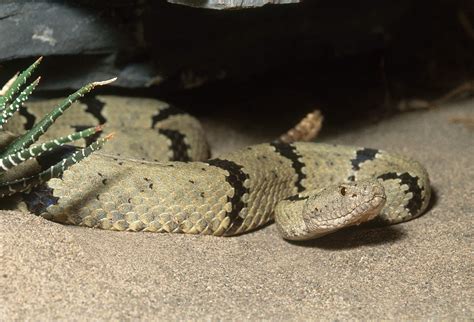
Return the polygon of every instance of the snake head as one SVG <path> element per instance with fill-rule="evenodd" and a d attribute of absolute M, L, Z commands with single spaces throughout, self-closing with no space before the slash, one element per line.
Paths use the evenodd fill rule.
<path fill-rule="evenodd" d="M 342 228 L 353 225 L 357 225 L 363 222 L 369 221 L 379 214 L 385 204 L 386 198 L 383 186 L 377 180 L 368 180 L 329 186 L 318 192 L 309 196 L 303 207 L 303 217 L 308 233 L 313 237 L 318 237 Z"/>

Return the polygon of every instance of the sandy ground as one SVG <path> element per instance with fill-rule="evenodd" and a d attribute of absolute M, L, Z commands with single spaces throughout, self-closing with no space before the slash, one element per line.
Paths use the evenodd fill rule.
<path fill-rule="evenodd" d="M 474 117 L 474 100 L 427 111 L 401 114 L 383 122 L 356 129 L 348 129 L 319 137 L 321 141 L 360 145 L 396 151 L 412 156 L 425 164 L 430 174 L 436 197 L 431 209 L 423 216 L 410 222 L 390 227 L 349 229 L 316 241 L 301 243 L 290 243 L 280 239 L 273 224 L 243 236 L 229 238 L 143 233 L 114 232 L 59 225 L 28 214 L 0 212 L 0 320 L 38 320 L 61 319 L 73 320 L 146 319 L 184 320 L 193 319 L 269 319 L 280 320 L 349 319 L 474 319 L 473 243 L 474 183 L 474 132 L 471 128 L 450 122 L 451 117 Z M 227 120 L 204 120 L 211 133 L 211 142 L 218 152 L 272 137 L 260 127 L 246 124 L 242 133 Z"/>

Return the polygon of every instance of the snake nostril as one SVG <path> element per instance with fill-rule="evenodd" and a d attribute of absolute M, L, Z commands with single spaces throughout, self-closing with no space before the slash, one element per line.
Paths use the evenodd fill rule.
<path fill-rule="evenodd" d="M 340 192 L 341 195 L 344 196 L 346 195 L 346 188 L 345 187 L 341 187 Z"/>

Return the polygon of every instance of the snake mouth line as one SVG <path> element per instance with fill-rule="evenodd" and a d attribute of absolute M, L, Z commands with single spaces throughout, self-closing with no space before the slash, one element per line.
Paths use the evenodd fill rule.
<path fill-rule="evenodd" d="M 346 224 L 354 219 L 358 219 L 351 224 L 359 224 L 363 222 L 371 220 L 376 217 L 384 205 L 386 200 L 386 196 L 382 194 L 374 194 L 374 196 L 369 200 L 354 207 L 350 212 L 345 215 L 333 218 L 318 221 L 318 225 L 321 228 L 334 228 L 332 227 Z M 367 211 L 372 205 L 376 205 L 371 211 Z M 366 215 L 359 217 L 359 213 L 365 213 Z"/>

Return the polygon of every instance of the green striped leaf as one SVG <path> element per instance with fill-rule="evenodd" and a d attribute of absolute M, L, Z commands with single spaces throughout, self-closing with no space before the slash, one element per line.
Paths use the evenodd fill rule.
<path fill-rule="evenodd" d="M 6 108 L 3 109 L 0 113 L 0 131 L 3 127 L 7 122 L 13 115 L 22 105 L 28 98 L 34 90 L 38 84 L 40 80 L 40 76 L 24 90 L 20 93 L 20 94 L 11 104 L 7 104 Z"/>
<path fill-rule="evenodd" d="M 73 165 L 81 161 L 94 152 L 102 148 L 105 142 L 112 138 L 112 134 L 105 137 L 74 153 L 70 156 L 66 158 L 47 169 L 35 175 L 26 178 L 22 178 L 14 181 L 6 182 L 0 184 L 0 198 L 12 195 L 18 192 L 24 192 L 38 185 L 47 181 L 52 178 L 58 177 L 66 170 Z"/>
<path fill-rule="evenodd" d="M 0 158 L 7 156 L 5 155 L 13 154 L 23 149 L 27 148 L 32 144 L 38 140 L 40 136 L 44 134 L 55 121 L 58 118 L 72 105 L 72 103 L 96 87 L 108 84 L 116 80 L 115 78 L 106 81 L 89 83 L 71 95 L 54 108 L 51 112 L 46 115 L 26 133 L 17 139 L 6 148 L 7 149 L 0 154 Z"/>
<path fill-rule="evenodd" d="M 6 171 L 32 158 L 42 155 L 44 152 L 51 151 L 65 144 L 84 138 L 89 137 L 93 135 L 102 130 L 101 126 L 97 126 L 78 132 L 72 133 L 72 134 L 48 141 L 42 144 L 26 149 L 21 150 L 15 153 L 2 158 L 0 158 L 0 174 L 2 171 Z"/>
<path fill-rule="evenodd" d="M 42 57 L 40 57 L 30 66 L 17 77 L 13 77 L 13 82 L 10 84 L 7 83 L 7 87 L 3 96 L 0 96 L 0 112 L 7 107 L 5 106 L 12 101 L 15 94 L 19 92 L 21 87 L 25 84 L 27 80 L 42 61 Z"/>

